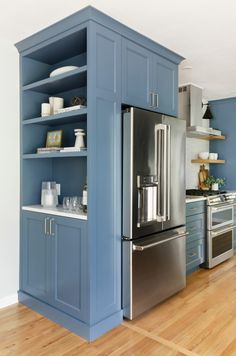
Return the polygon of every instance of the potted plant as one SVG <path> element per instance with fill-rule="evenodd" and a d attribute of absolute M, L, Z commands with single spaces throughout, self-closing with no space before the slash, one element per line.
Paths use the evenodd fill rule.
<path fill-rule="evenodd" d="M 223 178 L 217 178 L 213 176 L 209 176 L 204 182 L 209 188 L 211 190 L 216 191 L 220 190 L 218 189 L 225 184 L 225 179 Z"/>

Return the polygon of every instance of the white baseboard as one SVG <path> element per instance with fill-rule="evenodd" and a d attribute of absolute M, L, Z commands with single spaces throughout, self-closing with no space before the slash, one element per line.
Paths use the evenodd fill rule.
<path fill-rule="evenodd" d="M 11 305 L 14 304 L 18 303 L 18 297 L 17 292 L 16 294 L 8 296 L 4 298 L 0 299 L 0 309 Z"/>

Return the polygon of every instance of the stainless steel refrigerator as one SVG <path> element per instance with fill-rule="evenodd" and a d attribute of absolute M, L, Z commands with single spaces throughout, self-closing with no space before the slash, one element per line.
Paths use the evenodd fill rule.
<path fill-rule="evenodd" d="M 132 107 L 124 111 L 123 118 L 123 308 L 125 317 L 132 319 L 185 287 L 186 281 L 186 271 L 185 240 L 186 236 L 185 223 L 185 136 L 186 126 L 185 121 Z"/>

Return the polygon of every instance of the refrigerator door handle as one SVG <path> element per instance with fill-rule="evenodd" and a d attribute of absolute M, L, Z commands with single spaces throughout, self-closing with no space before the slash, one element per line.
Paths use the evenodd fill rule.
<path fill-rule="evenodd" d="M 133 251 L 137 251 L 141 252 L 145 250 L 162 244 L 176 239 L 179 238 L 187 236 L 190 233 L 186 232 L 184 233 L 175 235 L 172 237 L 164 239 L 160 241 L 155 242 L 150 244 L 144 245 L 134 245 L 133 243 Z"/>
<path fill-rule="evenodd" d="M 157 124 L 155 130 L 155 156 L 157 157 L 155 160 L 155 164 L 157 168 L 157 175 L 159 184 L 158 185 L 158 191 L 157 204 L 158 204 L 157 211 L 157 221 L 164 222 L 170 219 L 170 126 L 165 124 Z M 161 178 L 163 174 L 163 179 Z M 163 197 L 161 200 L 161 196 Z"/>

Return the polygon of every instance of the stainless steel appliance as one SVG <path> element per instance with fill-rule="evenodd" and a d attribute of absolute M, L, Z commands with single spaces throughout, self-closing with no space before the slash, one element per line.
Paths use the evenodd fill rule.
<path fill-rule="evenodd" d="M 236 193 L 227 193 L 215 196 L 207 197 L 207 245 L 206 268 L 212 268 L 222 262 L 233 256 L 234 230 L 234 208 L 236 201 Z"/>
<path fill-rule="evenodd" d="M 186 282 L 185 261 L 185 138 L 185 121 L 155 113 L 135 108 L 129 108 L 123 115 L 123 301 L 124 317 L 132 319 L 185 287 Z"/>
<path fill-rule="evenodd" d="M 207 212 L 207 228 L 206 251 L 206 261 L 203 266 L 208 268 L 212 268 L 224 261 L 233 256 L 234 232 L 235 225 L 234 224 L 234 212 L 236 201 L 236 192 L 217 191 L 219 192 L 212 191 L 190 190 L 186 191 L 187 196 L 206 196 Z"/>

